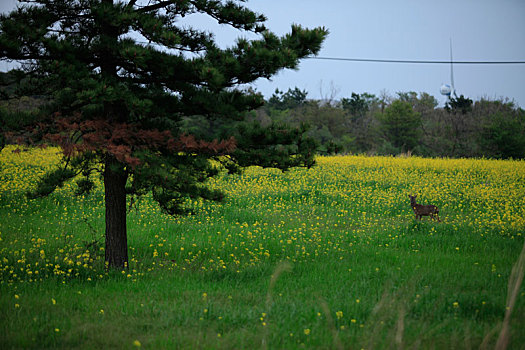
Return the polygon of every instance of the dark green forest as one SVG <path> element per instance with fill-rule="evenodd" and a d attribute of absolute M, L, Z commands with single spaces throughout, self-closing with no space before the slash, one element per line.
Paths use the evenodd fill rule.
<path fill-rule="evenodd" d="M 277 90 L 262 108 L 256 111 L 256 117 L 262 124 L 277 120 L 295 125 L 305 124 L 309 126 L 309 133 L 319 144 L 319 153 L 324 154 L 344 153 L 349 154 L 389 155 L 409 154 L 430 157 L 481 157 L 503 159 L 511 158 L 518 159 L 525 158 L 525 111 L 513 102 L 505 99 L 495 100 L 483 99 L 476 101 L 462 95 L 451 97 L 444 107 L 438 107 L 437 99 L 427 93 L 405 92 L 398 92 L 395 96 L 351 93 L 351 96 L 336 100 L 319 100 L 309 99 L 307 92 L 296 87 L 285 92 Z"/>
<path fill-rule="evenodd" d="M 367 93 L 352 93 L 348 98 L 320 100 L 308 98 L 308 92 L 295 87 L 285 92 L 277 90 L 265 103 L 263 107 L 251 112 L 254 118 L 264 126 L 276 121 L 298 127 L 308 128 L 308 134 L 317 141 L 319 154 L 417 155 L 427 157 L 480 157 L 502 159 L 525 159 L 525 111 L 507 99 L 490 100 L 486 99 L 475 101 L 465 96 L 451 97 L 444 107 L 439 107 L 435 97 L 427 93 L 399 92 L 392 96 L 385 94 L 378 96 Z M 2 97 L 0 104 L 0 128 L 5 132 L 0 135 L 2 147 L 8 140 L 9 130 L 38 118 L 38 107 L 46 100 L 45 96 L 27 96 L 12 83 L 18 79 L 16 70 L 6 73 L 0 73 L 0 93 Z M 181 125 L 189 134 L 201 133 L 197 137 L 206 138 L 202 130 L 213 130 L 214 126 L 203 116 L 184 117 Z"/>

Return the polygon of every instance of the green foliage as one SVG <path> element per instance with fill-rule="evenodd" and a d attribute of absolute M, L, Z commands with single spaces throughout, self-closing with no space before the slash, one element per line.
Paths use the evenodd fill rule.
<path fill-rule="evenodd" d="M 89 177 L 87 176 L 83 178 L 81 178 L 76 182 L 77 188 L 77 190 L 73 193 L 77 196 L 87 195 L 91 193 L 93 190 L 95 185 L 93 180 Z"/>
<path fill-rule="evenodd" d="M 396 100 L 386 95 L 379 98 L 367 93 L 352 93 L 351 98 L 343 98 L 338 102 L 330 104 L 315 100 L 304 100 L 299 104 L 290 103 L 286 109 L 279 109 L 274 106 L 280 101 L 274 93 L 264 108 L 258 109 L 257 118 L 268 123 L 268 120 L 289 123 L 297 126 L 304 122 L 310 126 L 308 135 L 319 143 L 318 153 L 327 154 L 347 152 L 388 155 L 394 155 L 410 151 L 410 154 L 430 156 L 464 157 L 523 158 L 523 110 L 507 100 L 481 100 L 473 103 L 471 99 L 462 96 L 455 98 L 443 108 L 439 108 L 436 98 L 426 93 L 410 92 L 397 92 Z M 302 91 L 298 87 L 288 90 L 289 93 Z"/>
<path fill-rule="evenodd" d="M 25 75 L 22 71 L 15 69 L 8 72 L 0 72 L 0 100 L 4 100 L 15 94 L 17 89 L 17 82 L 24 80 Z"/>
<path fill-rule="evenodd" d="M 306 101 L 307 94 L 306 90 L 301 90 L 296 87 L 292 90 L 290 87 L 286 93 L 285 93 L 276 89 L 274 94 L 270 98 L 267 103 L 267 107 L 279 110 L 285 110 L 297 108 L 303 105 Z"/>
<path fill-rule="evenodd" d="M 355 119 L 363 118 L 368 111 L 370 110 L 371 106 L 375 101 L 375 96 L 367 93 L 364 93 L 360 95 L 352 92 L 350 99 L 346 98 L 341 99 L 342 108 L 350 113 L 351 116 Z"/>
<path fill-rule="evenodd" d="M 76 175 L 74 171 L 68 168 L 58 168 L 53 171 L 46 173 L 35 189 L 27 193 L 27 197 L 33 199 L 46 196 L 53 192 L 56 189 L 62 187 L 64 183 L 72 178 Z"/>
<path fill-rule="evenodd" d="M 406 151 L 414 149 L 415 147 L 419 145 L 421 117 L 419 113 L 415 112 L 409 102 L 399 100 L 395 100 L 392 104 L 385 109 L 384 114 L 380 115 L 379 120 L 386 139 L 394 147 L 399 151 Z"/>
<path fill-rule="evenodd" d="M 168 157 L 159 158 L 156 154 L 147 151 L 143 151 L 140 155 L 143 164 L 135 170 L 127 188 L 129 194 L 141 196 L 151 192 L 163 211 L 171 215 L 182 214 L 188 213 L 188 211 L 184 206 L 188 199 L 204 198 L 203 199 L 220 201 L 224 197 L 221 191 L 208 189 L 204 184 L 209 178 L 218 175 L 218 169 L 210 163 L 205 156 L 196 157 L 183 154 L 173 154 Z"/>
<path fill-rule="evenodd" d="M 247 166 L 255 160 L 257 164 L 263 167 L 271 167 L 280 169 L 284 171 L 290 168 L 303 165 L 309 168 L 315 164 L 313 156 L 315 155 L 317 146 L 315 140 L 305 135 L 308 128 L 304 123 L 298 129 L 282 123 L 273 123 L 267 127 L 263 127 L 257 123 L 239 125 L 237 133 L 239 142 L 236 149 L 229 159 L 242 166 Z"/>
<path fill-rule="evenodd" d="M 472 109 L 473 101 L 469 98 L 462 95 L 458 96 L 460 97 L 453 97 L 451 96 L 449 101 L 446 103 L 445 108 L 448 112 L 465 114 L 471 111 Z"/>
<path fill-rule="evenodd" d="M 483 154 L 488 157 L 501 158 L 505 159 L 510 158 L 518 159 L 525 158 L 525 112 L 522 110 L 517 113 L 507 112 L 498 112 L 489 116 L 482 127 L 480 135 L 481 137 L 479 141 L 483 149 Z"/>

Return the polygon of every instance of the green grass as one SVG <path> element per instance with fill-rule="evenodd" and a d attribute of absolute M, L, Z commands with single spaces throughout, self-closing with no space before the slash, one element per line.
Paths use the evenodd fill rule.
<path fill-rule="evenodd" d="M 147 197 L 128 215 L 130 270 L 106 272 L 103 267 L 103 233 L 104 223 L 101 190 L 83 201 L 70 196 L 67 187 L 42 200 L 25 200 L 18 182 L 32 177 L 15 169 L 22 169 L 23 159 L 10 160 L 4 149 L 0 180 L 11 182 L 17 190 L 0 192 L 0 348 L 123 348 L 150 348 L 351 348 L 423 348 L 427 349 L 478 348 L 485 340 L 489 348 L 494 347 L 505 312 L 509 276 L 523 245 L 523 214 L 525 191 L 523 162 L 466 161 L 460 166 L 449 165 L 455 161 L 403 160 L 388 158 L 323 158 L 313 170 L 298 169 L 284 174 L 273 170 L 249 169 L 243 176 L 223 177 L 212 184 L 229 193 L 225 204 L 189 203 L 197 209 L 194 216 L 174 219 L 161 214 Z M 440 205 L 443 222 L 415 221 L 406 195 L 417 191 L 425 201 Z M 525 287 L 521 287 L 511 321 L 510 348 L 519 350 L 525 343 Z"/>

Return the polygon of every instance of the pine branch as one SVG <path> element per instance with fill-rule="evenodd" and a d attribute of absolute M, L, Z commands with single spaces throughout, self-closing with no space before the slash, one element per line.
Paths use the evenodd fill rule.
<path fill-rule="evenodd" d="M 136 12 L 148 12 L 164 8 L 177 2 L 176 0 L 168 0 L 166 1 L 162 1 L 156 4 L 151 5 L 142 7 L 136 10 Z"/>
<path fill-rule="evenodd" d="M 133 8 L 133 7 L 137 1 L 138 0 L 131 0 L 126 7 L 127 8 Z"/>
<path fill-rule="evenodd" d="M 199 0 L 189 1 L 198 11 L 203 12 L 218 21 L 219 24 L 227 24 L 235 28 L 258 33 L 265 31 L 266 29 L 263 24 L 266 20 L 265 16 L 256 13 L 242 6 L 238 5 L 232 1 L 227 1 L 224 5 L 219 1 Z"/>

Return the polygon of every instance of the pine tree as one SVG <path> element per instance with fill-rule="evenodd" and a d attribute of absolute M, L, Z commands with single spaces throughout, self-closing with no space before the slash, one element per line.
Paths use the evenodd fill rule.
<path fill-rule="evenodd" d="M 396 148 L 396 152 L 401 152 L 412 151 L 419 143 L 420 135 L 421 115 L 414 111 L 410 103 L 402 100 L 394 100 L 391 105 L 386 108 L 383 114 L 379 115 L 379 120 L 387 141 L 391 143 Z"/>
<path fill-rule="evenodd" d="M 78 193 L 90 192 L 97 171 L 103 175 L 106 214 L 105 259 L 109 267 L 123 268 L 127 266 L 126 198 L 151 192 L 162 209 L 169 214 L 182 214 L 186 198 L 221 199 L 224 194 L 206 187 L 206 180 L 219 172 L 217 163 L 232 172 L 253 164 L 286 170 L 291 167 L 312 165 L 316 145 L 304 135 L 305 128 L 293 129 L 283 125 L 260 126 L 247 118 L 247 111 L 260 107 L 264 101 L 260 94 L 243 87 L 259 78 L 269 78 L 284 68 L 296 69 L 300 59 L 317 54 L 328 32 L 325 28 L 306 29 L 294 24 L 289 34 L 279 37 L 265 28 L 265 16 L 249 10 L 242 1 L 198 0 L 115 1 L 111 0 L 26 0 L 14 11 L 0 16 L 0 58 L 22 61 L 25 85 L 20 91 L 46 97 L 46 104 L 26 128 L 19 128 L 19 134 L 59 145 L 63 151 L 63 160 L 59 168 L 45 175 L 33 196 L 45 196 L 66 181 L 77 178 Z M 184 17 L 196 13 L 208 15 L 218 22 L 258 36 L 255 40 L 239 39 L 228 48 L 219 48 L 212 34 L 184 24 Z M 185 132 L 182 121 L 196 116 L 204 117 L 212 127 L 198 135 Z"/>

